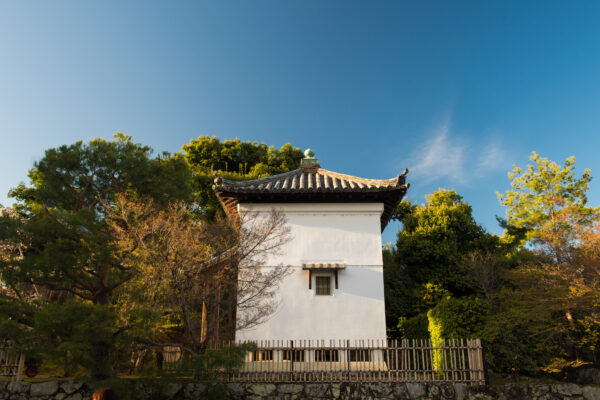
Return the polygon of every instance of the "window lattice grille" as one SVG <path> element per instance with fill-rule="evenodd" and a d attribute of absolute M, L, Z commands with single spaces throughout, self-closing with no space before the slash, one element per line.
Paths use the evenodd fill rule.
<path fill-rule="evenodd" d="M 331 278 L 327 276 L 317 276 L 316 278 L 315 276 L 316 288 L 316 295 L 331 295 Z"/>

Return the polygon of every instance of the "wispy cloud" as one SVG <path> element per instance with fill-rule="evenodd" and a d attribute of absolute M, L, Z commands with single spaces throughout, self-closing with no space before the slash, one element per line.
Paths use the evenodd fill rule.
<path fill-rule="evenodd" d="M 481 154 L 478 160 L 478 165 L 484 172 L 493 170 L 504 169 L 507 163 L 507 155 L 506 153 L 499 143 L 494 142 L 490 142 L 481 150 Z"/>
<path fill-rule="evenodd" d="M 432 183 L 438 181 L 461 184 L 466 184 L 474 179 L 481 178 L 491 172 L 506 168 L 507 162 L 506 153 L 498 141 L 490 140 L 474 143 L 466 138 L 452 133 L 450 117 L 436 129 L 431 136 L 414 150 L 409 158 L 408 162 L 412 177 L 423 183 Z"/>
<path fill-rule="evenodd" d="M 463 171 L 465 151 L 466 147 L 458 142 L 454 142 L 449 139 L 449 123 L 445 123 L 437 130 L 433 136 L 414 151 L 409 160 L 410 169 L 413 176 L 418 177 L 424 181 L 430 182 L 444 178 L 449 178 L 455 180 L 461 180 Z"/>

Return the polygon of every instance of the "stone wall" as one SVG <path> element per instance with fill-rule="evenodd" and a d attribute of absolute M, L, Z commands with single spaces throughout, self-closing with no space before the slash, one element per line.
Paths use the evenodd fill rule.
<path fill-rule="evenodd" d="M 294 383 L 263 384 L 240 383 L 232 383 L 220 388 L 210 385 L 194 383 L 170 383 L 162 385 L 160 389 L 138 382 L 130 382 L 130 398 L 145 400 L 184 400 L 217 398 L 232 399 L 327 399 L 373 399 L 450 400 L 491 400 L 495 399 L 510 400 L 530 399 L 535 400 L 569 399 L 586 400 L 600 400 L 600 386 L 585 386 L 574 384 L 509 384 L 502 386 L 467 386 L 463 384 L 445 385 L 410 383 L 361 384 L 353 383 L 314 383 L 310 384 Z M 15 382 L 0 382 L 0 400 L 87 400 L 92 398 L 93 388 L 86 384 L 74 381 L 60 382 L 55 381 L 39 383 Z"/>

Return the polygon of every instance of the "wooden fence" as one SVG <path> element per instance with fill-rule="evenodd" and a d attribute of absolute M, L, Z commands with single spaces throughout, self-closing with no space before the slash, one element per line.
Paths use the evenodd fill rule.
<path fill-rule="evenodd" d="M 256 349 L 246 354 L 244 364 L 240 371 L 226 372 L 222 370 L 213 371 L 222 381 L 239 382 L 370 382 L 460 382 L 470 384 L 486 384 L 482 343 L 479 339 L 446 339 L 434 344 L 429 339 L 415 340 L 404 339 L 400 341 L 372 340 L 313 340 L 267 340 L 255 342 Z M 22 377 L 24 365 L 23 357 L 13 355 L 9 350 L 9 342 L 0 343 L 0 375 L 18 380 Z M 179 347 L 162 349 L 167 363 L 178 363 L 182 355 Z"/>
<path fill-rule="evenodd" d="M 23 375 L 24 369 L 24 357 L 21 355 L 14 355 L 10 350 L 11 346 L 9 342 L 0 342 L 0 377 L 8 377 L 13 380 L 20 381 Z"/>
<path fill-rule="evenodd" d="M 225 381 L 236 382 L 388 382 L 460 382 L 470 384 L 486 384 L 482 344 L 480 339 L 447 339 L 433 345 L 431 340 L 405 340 L 400 341 L 372 340 L 337 340 L 333 341 L 315 340 L 267 340 L 255 342 L 257 349 L 247 353 L 241 370 L 234 372 L 217 374 Z"/>

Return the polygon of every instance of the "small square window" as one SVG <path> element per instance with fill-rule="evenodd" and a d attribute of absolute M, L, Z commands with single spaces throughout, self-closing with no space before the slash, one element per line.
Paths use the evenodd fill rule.
<path fill-rule="evenodd" d="M 316 289 L 316 295 L 331 295 L 331 278 L 328 276 L 317 276 L 315 277 Z"/>

